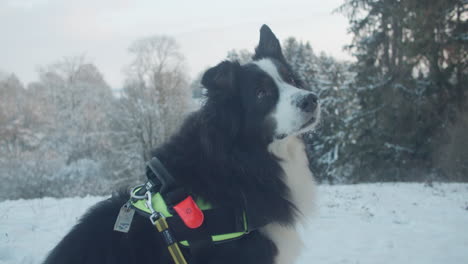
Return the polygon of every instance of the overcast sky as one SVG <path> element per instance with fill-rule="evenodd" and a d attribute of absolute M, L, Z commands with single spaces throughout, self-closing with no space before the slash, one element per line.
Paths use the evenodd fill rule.
<path fill-rule="evenodd" d="M 136 39 L 156 34 L 167 34 L 176 38 L 187 60 L 188 73 L 192 77 L 205 68 L 215 64 L 225 57 L 228 50 L 245 48 L 253 50 L 258 41 L 259 28 L 264 23 L 269 25 L 281 41 L 290 35 L 305 41 L 310 41 L 315 52 L 323 51 L 340 59 L 350 59 L 350 55 L 342 50 L 343 45 L 348 44 L 351 38 L 347 33 L 347 19 L 340 14 L 332 14 L 333 10 L 341 4 L 344 0 L 281 0 L 277 1 L 257 0 L 188 0 L 184 1 L 128 0 L 0 0 L 0 70 L 17 74 L 22 81 L 26 83 L 37 79 L 37 70 L 39 66 L 53 63 L 66 56 L 83 55 L 97 66 L 113 88 L 119 88 L 123 80 L 122 69 L 131 59 L 127 51 L 128 46 Z"/>

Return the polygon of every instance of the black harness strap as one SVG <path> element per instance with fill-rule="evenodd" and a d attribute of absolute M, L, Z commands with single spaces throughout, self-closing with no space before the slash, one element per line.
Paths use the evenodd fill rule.
<path fill-rule="evenodd" d="M 235 213 L 231 208 L 221 208 L 217 209 L 204 210 L 205 218 L 204 224 L 200 227 L 202 232 L 210 235 L 217 235 L 241 232 L 245 232 L 244 221 L 240 219 L 240 215 Z M 201 236 L 204 236 L 204 234 L 200 234 L 197 229 L 191 229 L 185 226 L 182 220 L 176 214 L 172 217 L 168 217 L 167 220 L 169 224 L 174 230 L 174 234 L 178 240 L 182 241 L 187 240 L 191 244 Z"/>
<path fill-rule="evenodd" d="M 207 228 L 206 221 L 201 226 L 196 229 L 192 230 L 194 237 L 188 240 L 190 251 L 192 256 L 191 261 L 192 264 L 202 264 L 203 259 L 200 259 L 201 256 L 205 255 L 204 252 L 205 252 L 214 246 L 211 236 Z"/>
<path fill-rule="evenodd" d="M 242 213 L 236 211 L 232 208 L 216 208 L 203 211 L 205 216 L 204 227 L 206 232 L 211 235 L 220 235 L 224 234 L 246 232 L 245 225 Z M 175 214 L 175 215 L 166 218 L 166 220 L 178 241 L 195 241 L 199 236 L 197 233 L 197 229 L 191 229 L 187 227 L 179 216 Z M 151 215 L 146 212 L 142 211 L 134 207 L 137 213 L 141 214 L 146 218 Z"/>

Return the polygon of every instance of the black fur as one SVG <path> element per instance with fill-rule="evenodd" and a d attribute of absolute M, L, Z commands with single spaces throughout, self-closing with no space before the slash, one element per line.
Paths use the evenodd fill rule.
<path fill-rule="evenodd" d="M 252 64 L 242 66 L 235 62 L 224 61 L 204 74 L 202 82 L 207 89 L 207 101 L 201 109 L 187 118 L 180 130 L 166 143 L 154 151 L 170 173 L 188 188 L 194 195 L 202 197 L 215 206 L 241 207 L 246 203 L 255 213 L 250 220 L 258 222 L 276 222 L 286 225 L 291 224 L 294 220 L 296 209 L 288 200 L 288 189 L 282 180 L 282 170 L 276 157 L 267 151 L 267 146 L 273 139 L 274 121 L 268 119 L 267 115 L 278 101 L 278 91 L 267 75 Z M 127 234 L 113 231 L 113 226 L 120 208 L 128 199 L 127 195 L 119 194 L 94 206 L 64 238 L 50 254 L 46 260 L 45 264 L 62 264 L 85 263 L 93 264 L 114 263 L 172 263 L 156 229 L 152 226 L 148 219 L 135 215 L 131 230 Z M 254 231 L 241 239 L 213 247 L 203 253 L 196 263 L 218 263 L 268 264 L 273 263 L 277 250 L 273 242 L 259 232 Z M 255 59 L 270 57 L 277 60 L 284 61 L 278 41 L 269 28 L 265 26 L 261 30 L 261 40 L 256 50 Z M 190 252 L 184 248 L 184 255 L 190 260 Z M 264 100 L 257 100 L 258 96 L 268 94 Z"/>

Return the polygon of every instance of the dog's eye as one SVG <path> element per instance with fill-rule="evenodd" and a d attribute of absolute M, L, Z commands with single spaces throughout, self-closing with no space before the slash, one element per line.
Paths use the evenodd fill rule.
<path fill-rule="evenodd" d="M 256 95 L 258 99 L 262 99 L 263 98 L 269 94 L 268 89 L 264 87 L 258 87 L 256 91 Z"/>

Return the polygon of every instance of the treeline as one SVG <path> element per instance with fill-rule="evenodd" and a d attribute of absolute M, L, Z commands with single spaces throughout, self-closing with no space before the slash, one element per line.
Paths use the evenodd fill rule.
<path fill-rule="evenodd" d="M 125 68 L 125 81 L 120 92 L 112 91 L 97 68 L 82 57 L 66 58 L 58 62 L 41 68 L 38 81 L 25 85 L 13 74 L 0 74 L 0 179 L 0 199 L 30 198 L 48 196 L 62 197 L 89 194 L 108 194 L 117 188 L 133 184 L 143 177 L 143 165 L 151 149 L 166 139 L 176 129 L 187 112 L 192 109 L 187 77 L 184 72 L 184 60 L 174 39 L 162 36 L 157 36 L 136 41 L 129 49 L 134 60 Z"/>
<path fill-rule="evenodd" d="M 347 0 L 336 10 L 349 18 L 349 31 L 353 36 L 352 43 L 345 48 L 356 58 L 352 64 L 338 62 L 332 58 L 314 55 L 307 44 L 294 45 L 294 39 L 284 42 L 286 48 L 291 46 L 298 51 L 291 53 L 300 56 L 290 58 L 295 68 L 301 72 L 311 88 L 320 95 L 324 112 L 321 129 L 307 138 L 311 166 L 320 182 L 347 183 L 384 181 L 468 181 L 468 35 L 468 4 L 461 0 L 372 0 Z"/>
<path fill-rule="evenodd" d="M 353 35 L 353 41 L 347 48 L 358 61 L 352 65 L 352 71 L 357 74 L 352 86 L 359 103 L 359 113 L 344 118 L 347 122 L 345 129 L 346 138 L 341 143 L 343 156 L 337 163 L 338 167 L 352 165 L 347 178 L 350 182 L 373 181 L 420 181 L 445 180 L 468 181 L 468 113 L 467 108 L 468 74 L 468 3 L 462 0 L 347 0 L 338 10 L 348 17 L 350 25 L 349 30 Z"/>
<path fill-rule="evenodd" d="M 319 181 L 332 184 L 383 181 L 468 181 L 468 111 L 467 107 L 468 83 L 468 18 L 467 5 L 460 0 L 431 1 L 413 0 L 348 0 L 336 10 L 348 16 L 353 40 L 347 48 L 355 58 L 355 62 L 340 61 L 323 53 L 315 53 L 310 44 L 291 37 L 283 41 L 284 55 L 298 73 L 320 97 L 322 112 L 321 122 L 317 130 L 304 136 L 312 170 Z M 0 199 L 29 198 L 47 196 L 69 196 L 89 194 L 107 194 L 120 186 L 128 186 L 142 180 L 144 161 L 148 159 L 150 150 L 168 138 L 180 124 L 187 112 L 198 107 L 192 103 L 203 101 L 203 91 L 198 79 L 190 83 L 185 71 L 185 61 L 174 39 L 162 35 L 136 41 L 128 48 L 133 60 L 125 68 L 125 81 L 118 92 L 112 91 L 97 68 L 82 57 L 67 58 L 41 68 L 38 81 L 25 85 L 13 74 L 0 73 Z M 250 60 L 252 52 L 231 50 L 226 58 L 244 63 Z M 200 100 L 192 100 L 192 94 Z"/>

